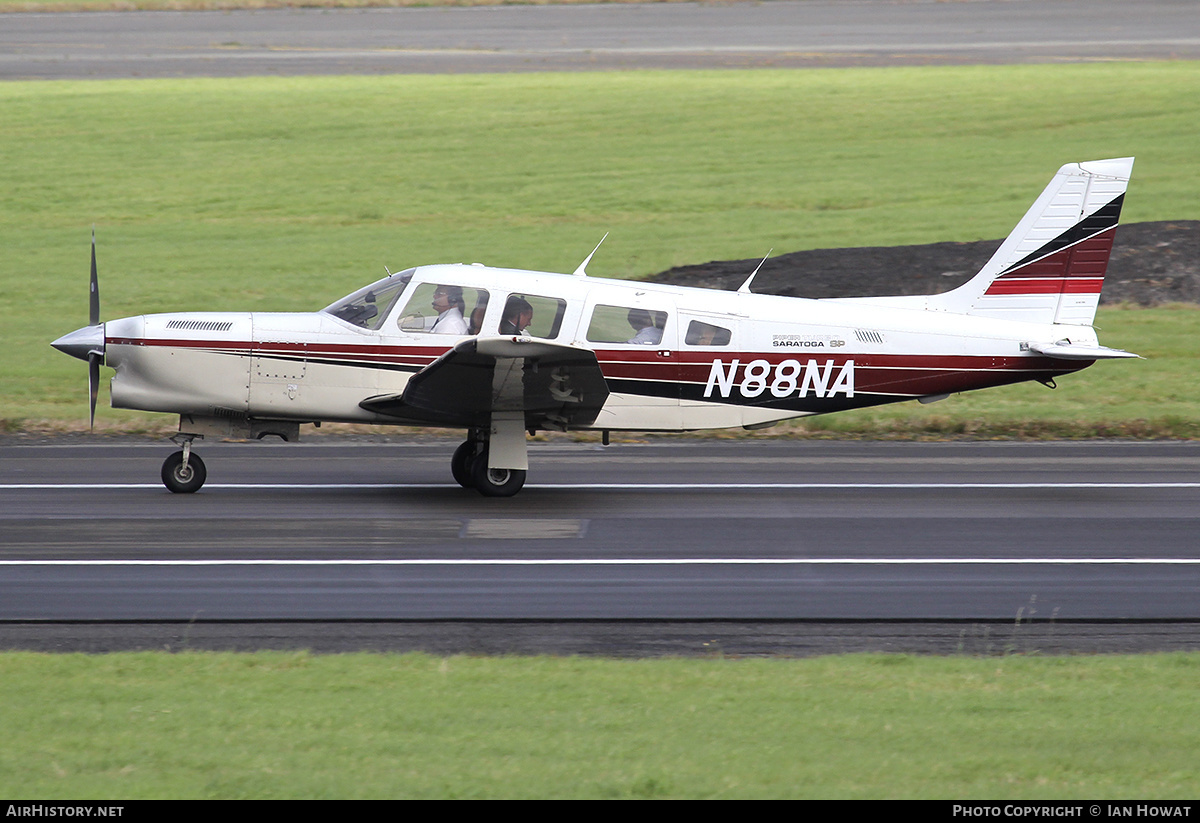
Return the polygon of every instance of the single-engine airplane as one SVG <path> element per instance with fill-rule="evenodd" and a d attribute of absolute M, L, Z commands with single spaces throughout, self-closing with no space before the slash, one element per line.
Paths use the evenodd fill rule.
<path fill-rule="evenodd" d="M 298 439 L 300 424 L 327 421 L 462 428 L 468 433 L 450 461 L 454 480 L 487 496 L 512 496 L 523 487 L 527 470 L 526 432 L 596 430 L 661 431 L 764 427 L 785 419 L 914 399 L 928 403 L 958 392 L 1034 380 L 1054 387 L 1054 379 L 1103 359 L 1138 356 L 1100 345 L 1092 325 L 1134 158 L 1065 164 L 986 265 L 966 284 L 940 295 L 810 299 L 754 294 L 751 275 L 736 293 L 593 277 L 585 273 L 595 249 L 572 274 L 493 268 L 480 264 L 426 265 L 394 273 L 314 313 L 188 312 L 135 316 L 101 323 L 93 236 L 89 325 L 54 341 L 53 347 L 88 362 L 93 422 L 101 363 L 116 370 L 111 382 L 112 407 L 179 414 L 178 450 L 166 459 L 160 476 L 172 493 L 196 492 L 205 482 L 206 468 L 191 446 L 198 437 Z"/>

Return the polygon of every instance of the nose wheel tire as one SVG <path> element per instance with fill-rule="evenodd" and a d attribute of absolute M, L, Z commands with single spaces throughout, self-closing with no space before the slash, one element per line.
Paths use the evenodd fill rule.
<path fill-rule="evenodd" d="M 202 487 L 206 479 L 206 469 L 202 460 L 194 453 L 190 455 L 186 467 L 183 462 L 183 450 L 171 454 L 163 463 L 161 474 L 162 481 L 168 490 L 174 493 L 193 493 Z"/>
<path fill-rule="evenodd" d="M 484 496 L 491 497 L 510 497 L 518 493 L 524 485 L 527 472 L 523 470 L 511 469 L 494 469 L 488 467 L 487 451 L 485 450 L 475 458 L 472 468 L 473 487 Z"/>

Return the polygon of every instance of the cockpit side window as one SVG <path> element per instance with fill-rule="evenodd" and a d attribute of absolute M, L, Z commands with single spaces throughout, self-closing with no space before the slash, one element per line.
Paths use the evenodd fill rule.
<path fill-rule="evenodd" d="M 413 276 L 415 269 L 408 269 L 378 281 L 326 307 L 323 311 L 361 328 L 378 330 L 390 312 L 391 308 Z"/>
<path fill-rule="evenodd" d="M 465 336 L 479 333 L 483 316 L 487 309 L 489 294 L 487 290 L 447 283 L 423 283 L 416 287 L 401 313 L 398 323 L 400 329 L 409 332 Z"/>
<path fill-rule="evenodd" d="M 620 343 L 639 345 L 657 345 L 661 342 L 668 318 L 667 311 L 607 305 L 597 305 L 593 311 L 587 333 L 587 340 L 591 342 Z"/>

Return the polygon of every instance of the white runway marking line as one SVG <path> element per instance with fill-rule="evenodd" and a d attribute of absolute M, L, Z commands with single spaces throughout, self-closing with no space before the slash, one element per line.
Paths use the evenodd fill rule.
<path fill-rule="evenodd" d="M 1177 489 L 1200 488 L 1200 482 L 1004 482 L 948 483 L 764 483 L 703 484 L 699 483 L 589 483 L 527 484 L 524 489 L 553 490 L 795 490 L 901 489 L 905 490 L 998 489 Z M 446 483 L 379 484 L 365 483 L 292 484 L 250 483 L 208 483 L 203 490 L 348 490 L 456 489 L 457 485 Z M 0 490 L 108 490 L 163 489 L 160 483 L 88 483 L 70 484 L 27 483 L 23 484 L 0 484 Z"/>
<path fill-rule="evenodd" d="M 1163 565 L 1200 566 L 1200 558 L 740 558 L 670 558 L 516 559 L 510 558 L 488 559 L 431 559 L 364 559 L 294 560 L 275 559 L 151 560 L 0 560 L 0 567 L 17 566 L 68 566 L 91 567 L 124 566 L 176 567 L 215 566 L 424 566 L 644 566 L 763 565 L 786 566 L 825 565 Z"/>

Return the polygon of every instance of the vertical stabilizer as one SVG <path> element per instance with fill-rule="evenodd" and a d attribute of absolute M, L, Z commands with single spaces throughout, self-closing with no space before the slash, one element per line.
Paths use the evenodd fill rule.
<path fill-rule="evenodd" d="M 1095 314 L 1134 157 L 1064 165 L 995 254 L 974 278 L 953 291 L 928 299 L 930 309 L 1025 322 L 1091 325 Z"/>

